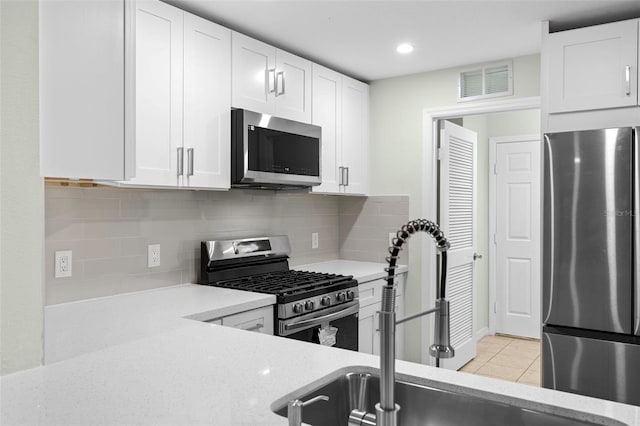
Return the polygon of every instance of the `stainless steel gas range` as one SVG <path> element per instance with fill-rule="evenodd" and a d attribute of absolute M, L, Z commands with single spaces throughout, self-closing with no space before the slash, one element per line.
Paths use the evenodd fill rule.
<path fill-rule="evenodd" d="M 289 269 L 288 261 L 291 250 L 287 235 L 229 240 L 205 241 L 201 242 L 201 263 L 200 284 L 276 295 L 277 303 L 274 310 L 275 335 L 352 350 L 358 350 L 358 317 L 359 305 L 357 281 L 350 276 L 302 271 Z"/>

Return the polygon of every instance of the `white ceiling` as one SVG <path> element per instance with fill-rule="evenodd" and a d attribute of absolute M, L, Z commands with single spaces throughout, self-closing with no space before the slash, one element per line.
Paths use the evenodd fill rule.
<path fill-rule="evenodd" d="M 596 1 L 574 0 L 515 0 L 487 1 L 481 0 L 415 1 L 395 0 L 381 1 L 359 0 L 342 1 L 290 0 L 164 0 L 170 3 L 231 28 L 363 80 L 368 81 L 451 67 L 497 60 L 540 52 L 541 21 L 550 20 L 553 29 L 561 29 L 640 16 L 640 0 L 600 0 Z M 401 56 L 394 51 L 399 42 L 410 42 L 416 47 L 412 54 Z"/>

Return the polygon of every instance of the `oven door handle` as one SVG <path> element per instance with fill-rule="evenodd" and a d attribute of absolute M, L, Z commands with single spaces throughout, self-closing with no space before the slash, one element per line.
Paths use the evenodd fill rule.
<path fill-rule="evenodd" d="M 349 307 L 333 313 L 322 316 L 284 325 L 285 331 L 295 330 L 299 329 L 308 328 L 318 325 L 325 322 L 351 315 L 359 311 L 359 303 L 355 303 L 350 306 Z"/>

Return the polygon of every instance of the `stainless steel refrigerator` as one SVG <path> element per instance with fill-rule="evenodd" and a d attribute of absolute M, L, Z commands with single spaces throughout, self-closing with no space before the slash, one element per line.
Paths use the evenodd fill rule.
<path fill-rule="evenodd" d="M 588 131 L 545 134 L 544 144 L 543 255 L 543 296 L 542 383 L 544 387 L 626 403 L 640 405 L 640 292 L 639 288 L 640 226 L 639 192 L 640 188 L 638 135 L 640 128 L 616 128 Z"/>

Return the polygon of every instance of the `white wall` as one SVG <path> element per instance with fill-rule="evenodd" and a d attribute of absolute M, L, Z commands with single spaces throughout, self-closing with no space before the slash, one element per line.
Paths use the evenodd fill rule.
<path fill-rule="evenodd" d="M 371 195 L 405 194 L 410 196 L 410 218 L 421 218 L 422 192 L 422 158 L 423 129 L 422 114 L 425 109 L 441 108 L 456 105 L 457 101 L 456 91 L 458 74 L 461 67 L 371 82 L 370 94 L 371 128 Z M 514 73 L 514 96 L 499 99 L 540 96 L 540 55 L 529 55 L 513 59 Z M 421 269 L 421 247 L 418 239 L 414 238 L 408 241 L 412 255 L 409 264 L 410 270 L 406 292 L 407 313 L 418 312 L 422 298 Z M 407 335 L 405 352 L 410 360 L 420 362 L 420 348 L 422 344 L 418 320 L 407 324 L 406 331 Z"/>
<path fill-rule="evenodd" d="M 43 351 L 43 265 L 44 211 L 43 182 L 39 175 L 38 70 L 38 3 L 34 1 L 2 1 L 0 3 L 0 228 L 0 353 L 1 359 L 0 374 L 5 374 L 41 364 Z"/>

